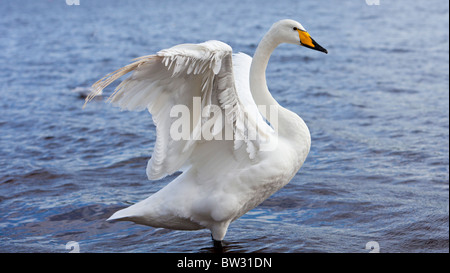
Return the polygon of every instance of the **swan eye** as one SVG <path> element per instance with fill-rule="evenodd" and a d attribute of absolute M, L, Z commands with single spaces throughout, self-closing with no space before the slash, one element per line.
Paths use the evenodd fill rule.
<path fill-rule="evenodd" d="M 299 29 L 297 27 L 293 27 L 293 30 L 296 31 Z"/>

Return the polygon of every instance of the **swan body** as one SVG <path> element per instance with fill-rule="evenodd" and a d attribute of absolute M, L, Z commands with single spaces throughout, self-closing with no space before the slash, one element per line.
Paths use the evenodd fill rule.
<path fill-rule="evenodd" d="M 271 95 L 266 85 L 265 72 L 271 53 L 281 43 L 298 44 L 327 53 L 325 49 L 312 40 L 301 24 L 292 20 L 282 20 L 274 24 L 258 45 L 253 58 L 243 53 L 233 54 L 230 46 L 217 40 L 198 44 L 182 44 L 161 51 L 156 54 L 138 58 L 135 62 L 109 74 L 94 84 L 92 93 L 86 99 L 86 103 L 97 95 L 110 83 L 129 72 L 133 72 L 130 77 L 121 83 L 110 98 L 111 102 L 126 110 L 148 110 L 153 118 L 157 132 L 155 148 L 147 167 L 147 175 L 150 180 L 159 179 L 178 170 L 184 171 L 166 186 L 146 199 L 113 214 L 108 220 L 125 220 L 149 226 L 183 230 L 210 229 L 214 241 L 222 241 L 230 223 L 258 205 L 289 182 L 301 167 L 309 153 L 311 140 L 308 127 L 298 115 L 280 106 Z M 180 113 L 188 114 L 187 138 L 172 137 L 180 131 L 172 127 L 177 124 Z M 201 106 L 202 111 L 196 111 L 196 104 Z M 179 105 L 183 111 L 173 111 Z"/>

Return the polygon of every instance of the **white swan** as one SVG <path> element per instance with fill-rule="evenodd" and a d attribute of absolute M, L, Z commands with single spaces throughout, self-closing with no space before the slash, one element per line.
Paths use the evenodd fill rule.
<path fill-rule="evenodd" d="M 127 220 L 148 226 L 185 230 L 210 229 L 213 239 L 216 243 L 222 241 L 230 223 L 258 205 L 289 182 L 303 164 L 310 149 L 310 133 L 304 121 L 296 114 L 280 106 L 271 95 L 266 85 L 265 72 L 271 53 L 281 42 L 300 45 L 327 53 L 327 51 L 315 42 L 300 23 L 292 20 L 281 20 L 273 25 L 258 45 L 253 59 L 244 53 L 233 54 L 228 45 L 218 41 L 210 41 L 199 44 L 182 44 L 161 51 L 156 54 L 138 58 L 135 62 L 109 74 L 93 85 L 94 90 L 86 99 L 86 103 L 96 96 L 110 83 L 133 70 L 132 75 L 118 86 L 109 100 L 126 110 L 149 110 L 156 126 L 157 136 L 153 154 L 146 167 L 149 180 L 159 179 L 181 169 L 183 173 L 156 193 L 144 200 L 113 214 L 108 220 Z M 185 132 L 184 137 L 180 137 L 180 129 Z"/>

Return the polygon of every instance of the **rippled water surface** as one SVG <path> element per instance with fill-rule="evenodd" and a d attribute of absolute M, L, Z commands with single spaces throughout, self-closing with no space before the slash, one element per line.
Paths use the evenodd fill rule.
<path fill-rule="evenodd" d="M 116 210 L 143 199 L 161 188 L 178 174 L 159 181 L 147 181 L 145 171 L 146 163 L 151 155 L 155 138 L 155 128 L 146 112 L 123 112 L 104 103 L 105 98 L 94 101 L 83 111 L 83 97 L 72 91 L 89 86 L 102 76 L 130 62 L 132 58 L 153 53 L 176 44 L 217 39 L 230 44 L 234 49 L 252 55 L 258 42 L 272 23 L 279 19 L 290 18 L 300 21 L 316 41 L 329 50 L 329 55 L 291 45 L 282 45 L 274 52 L 267 71 L 268 85 L 274 96 L 282 105 L 299 114 L 309 126 L 312 137 L 311 151 L 303 167 L 290 183 L 259 206 L 231 224 L 225 239 L 225 252 L 369 252 L 364 248 L 368 241 L 377 241 L 381 252 L 449 252 L 449 4 L 445 1 L 380 1 L 380 5 L 368 6 L 364 0 L 342 1 L 194 1 L 80 1 L 80 6 L 69 6 L 62 0 L 36 1 L 0 1 L 0 252 L 66 252 L 66 242 L 77 241 L 82 252 L 212 252 L 209 232 L 205 230 L 189 232 L 150 228 L 127 222 L 111 223 L 104 221 Z M 110 95 L 112 87 L 104 91 Z"/>

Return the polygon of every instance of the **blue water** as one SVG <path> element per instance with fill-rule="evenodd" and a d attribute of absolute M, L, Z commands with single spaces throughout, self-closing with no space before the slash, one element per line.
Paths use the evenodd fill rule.
<path fill-rule="evenodd" d="M 300 21 L 318 43 L 328 49 L 329 55 L 291 45 L 282 45 L 273 54 L 267 72 L 269 88 L 279 103 L 300 115 L 309 126 L 312 137 L 311 151 L 303 167 L 289 184 L 259 206 L 231 224 L 225 239 L 225 252 L 369 252 L 364 248 L 368 241 L 377 241 L 381 252 L 449 252 L 449 4 L 445 1 L 396 1 L 380 0 L 380 5 L 368 6 L 364 0 L 340 1 L 152 1 L 81 1 L 79 6 L 69 6 L 62 0 L 35 1 L 0 1 L 0 252 L 68 252 L 65 247 L 69 241 L 78 242 L 80 252 L 212 252 L 209 231 L 176 231 L 140 226 L 129 222 L 109 223 L 104 220 L 115 211 L 145 198 L 161 188 L 178 174 L 159 181 L 147 181 L 145 172 L 146 162 L 151 155 L 155 138 L 155 129 L 148 114 L 121 111 L 104 102 L 105 98 L 93 101 L 82 111 L 83 97 L 71 90 L 89 86 L 104 75 L 129 63 L 131 59 L 182 43 L 195 43 L 213 39 L 224 41 L 236 50 L 252 55 L 259 41 L 271 24 L 279 19 L 290 18 Z M 104 92 L 111 94 L 112 86 Z"/>

